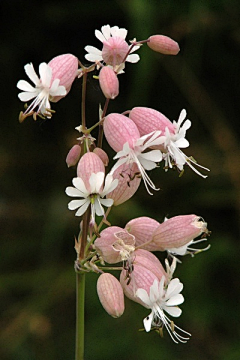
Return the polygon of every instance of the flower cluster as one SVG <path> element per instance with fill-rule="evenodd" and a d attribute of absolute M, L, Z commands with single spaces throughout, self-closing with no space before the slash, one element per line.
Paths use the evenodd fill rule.
<path fill-rule="evenodd" d="M 122 113 L 107 113 L 109 101 L 117 97 L 120 89 L 118 75 L 124 73 L 126 62 L 137 63 L 141 58 L 135 53 L 145 42 L 150 49 L 165 55 L 177 55 L 179 51 L 178 43 L 165 35 L 153 35 L 145 40 L 126 42 L 127 29 L 106 25 L 94 32 L 97 38 L 102 44 L 101 50 L 89 45 L 84 48 L 87 52 L 85 58 L 92 63 L 86 68 L 74 55 L 66 54 L 55 57 L 48 63 L 40 63 L 38 77 L 32 64 L 25 65 L 25 71 L 34 86 L 21 79 L 16 85 L 22 92 L 18 95 L 21 101 L 33 100 L 24 113 L 20 112 L 20 122 L 32 114 L 35 121 L 37 116 L 51 118 L 53 112 L 49 102 L 56 102 L 67 95 L 75 79 L 84 78 L 85 85 L 88 74 L 94 70 L 99 72 L 97 78 L 105 100 L 104 107 L 99 109 L 99 118 L 91 128 L 87 128 L 85 111 L 82 112 L 82 123 L 75 129 L 81 133 L 67 155 L 66 162 L 68 167 L 76 166 L 76 175 L 72 181 L 73 186 L 66 187 L 66 194 L 72 198 L 68 205 L 69 210 L 76 210 L 75 216 L 81 217 L 80 230 L 75 246 L 77 254 L 75 270 L 80 273 L 93 271 L 100 274 L 97 283 L 97 291 L 100 301 L 107 313 L 114 317 L 120 317 L 124 312 L 124 295 L 152 311 L 142 322 L 146 331 L 155 330 L 162 335 L 164 327 L 175 343 L 185 343 L 191 335 L 176 325 L 166 314 L 178 318 L 181 314 L 180 306 L 184 300 L 182 293 L 183 285 L 178 278 L 172 278 L 180 257 L 189 254 L 193 255 L 209 248 L 198 249 L 191 246 L 207 239 L 207 223 L 199 216 L 193 214 L 176 216 L 161 222 L 146 216 L 131 219 L 123 228 L 109 223 L 108 215 L 112 207 L 124 203 L 136 193 L 142 180 L 149 194 L 153 195 L 151 190 L 159 190 L 150 178 L 148 171 L 161 167 L 162 162 L 165 171 L 175 167 L 182 175 L 185 164 L 203 178 L 207 177 L 197 169 L 209 170 L 181 151 L 190 145 L 185 135 L 192 122 L 186 118 L 186 110 L 182 110 L 177 121 L 171 121 L 159 111 L 145 107 L 135 107 Z M 116 153 L 114 157 L 115 163 L 109 168 L 108 154 L 102 149 L 103 136 Z M 152 252 L 165 252 L 171 263 L 166 259 L 164 268 L 157 256 Z M 108 272 L 109 269 L 121 270 L 119 279 Z M 98 139 L 92 138 L 91 131 L 98 128 Z M 83 106 L 85 110 L 86 89 L 83 85 Z M 110 269 L 107 264 L 112 264 Z"/>

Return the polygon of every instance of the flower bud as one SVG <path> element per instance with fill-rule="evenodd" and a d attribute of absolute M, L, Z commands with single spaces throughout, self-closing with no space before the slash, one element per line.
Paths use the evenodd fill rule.
<path fill-rule="evenodd" d="M 118 179 L 118 185 L 112 192 L 107 195 L 107 198 L 110 198 L 114 200 L 114 205 L 116 206 L 121 204 L 125 202 L 133 196 L 137 190 L 140 184 L 141 180 L 141 176 L 139 176 L 139 171 L 137 166 L 134 162 L 130 168 L 128 164 L 124 164 L 118 167 L 113 173 L 113 179 Z"/>
<path fill-rule="evenodd" d="M 87 189 L 88 190 L 90 191 L 89 179 L 93 172 L 94 173 L 103 172 L 105 175 L 105 168 L 103 163 L 99 156 L 92 152 L 88 152 L 83 155 L 80 160 L 77 167 L 77 176 L 81 178 L 82 178 Z"/>
<path fill-rule="evenodd" d="M 80 158 L 81 150 L 81 146 L 76 144 L 76 145 L 73 146 L 69 151 L 66 158 L 66 162 L 68 167 L 75 166 L 79 160 Z"/>
<path fill-rule="evenodd" d="M 131 234 L 135 236 L 135 243 L 136 247 L 141 247 L 141 249 L 149 250 L 150 251 L 154 251 L 156 247 L 156 246 L 152 245 L 152 242 L 151 242 L 153 234 L 156 229 L 160 224 L 159 222 L 149 217 L 141 217 L 130 220 L 125 226 L 125 229 Z M 145 245 L 143 244 L 148 243 Z"/>
<path fill-rule="evenodd" d="M 93 150 L 93 154 L 94 153 L 99 156 L 99 157 L 102 161 L 104 165 L 104 166 L 108 166 L 109 160 L 107 153 L 102 149 L 97 147 Z"/>
<path fill-rule="evenodd" d="M 166 55 L 177 55 L 180 50 L 178 43 L 169 37 L 162 35 L 154 35 L 149 37 L 147 44 L 152 50 Z"/>
<path fill-rule="evenodd" d="M 133 148 L 136 140 L 139 139 L 140 135 L 137 127 L 132 120 L 125 116 L 117 113 L 112 113 L 107 115 L 104 121 L 103 126 L 105 136 L 108 142 L 112 149 L 118 152 L 123 149 L 123 145 L 128 141 L 130 148 Z"/>
<path fill-rule="evenodd" d="M 102 257 L 104 261 L 111 264 L 120 262 L 129 258 L 130 254 L 135 250 L 135 243 L 134 236 L 130 235 L 127 231 L 117 226 L 110 226 L 102 231 L 99 238 L 96 239 L 94 243 L 95 248 Z"/>
<path fill-rule="evenodd" d="M 97 283 L 97 291 L 101 304 L 108 314 L 115 318 L 119 317 L 123 314 L 124 310 L 124 297 L 123 290 L 120 283 L 119 282 L 114 276 L 109 273 L 104 273 L 99 276 Z"/>
<path fill-rule="evenodd" d="M 208 232 L 207 227 L 207 223 L 203 221 L 201 217 L 194 215 L 181 215 L 168 219 L 158 226 L 153 234 L 153 238 L 152 242 L 153 246 L 155 246 L 157 250 L 162 251 L 168 250 L 174 248 L 179 248 L 187 244 L 195 238 L 203 233 Z"/>
<path fill-rule="evenodd" d="M 160 112 L 156 110 L 146 107 L 135 107 L 130 111 L 129 116 L 129 118 L 135 123 L 139 131 L 141 136 L 142 136 L 154 131 L 159 130 L 162 132 L 161 135 L 164 135 L 166 126 L 169 129 L 170 133 L 174 133 L 175 129 L 173 123 L 164 115 Z"/>
<path fill-rule="evenodd" d="M 77 75 L 78 65 L 78 58 L 71 54 L 64 54 L 53 58 L 48 64 L 51 67 L 52 71 L 52 81 L 55 79 L 59 79 L 60 81 L 59 85 L 61 85 L 65 87 L 67 93 L 70 91 L 72 84 L 75 79 Z M 56 96 L 51 99 L 52 102 L 56 102 L 60 100 L 60 99 L 65 96 Z"/>
<path fill-rule="evenodd" d="M 115 99 L 116 95 L 117 97 L 119 93 L 119 83 L 118 78 L 113 69 L 107 66 L 105 66 L 100 70 L 99 77 L 99 81 L 101 89 L 104 95 L 107 99 Z"/>

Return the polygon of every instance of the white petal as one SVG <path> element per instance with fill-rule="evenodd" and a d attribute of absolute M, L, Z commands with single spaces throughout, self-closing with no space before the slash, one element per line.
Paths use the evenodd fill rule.
<path fill-rule="evenodd" d="M 99 194 L 101 186 L 103 185 L 104 177 L 104 173 L 102 172 L 98 172 L 97 174 L 93 173 L 91 175 L 89 181 L 91 192 L 92 193 L 94 193 Z"/>
<path fill-rule="evenodd" d="M 39 67 L 39 72 L 42 83 L 43 86 L 47 88 L 51 87 L 50 86 L 51 81 L 52 77 L 52 70 L 50 66 L 49 66 L 45 63 L 41 63 Z"/>
<path fill-rule="evenodd" d="M 158 289 L 159 283 L 157 279 L 155 279 L 151 287 L 150 288 L 150 292 L 149 297 L 152 304 L 156 303 L 158 299 L 159 294 L 158 293 Z"/>
<path fill-rule="evenodd" d="M 103 206 L 110 207 L 112 206 L 114 201 L 112 201 L 114 200 L 110 198 L 108 199 L 100 199 L 100 202 Z"/>
<path fill-rule="evenodd" d="M 113 180 L 113 176 L 110 174 L 108 174 L 105 179 L 105 185 L 103 191 L 101 193 L 101 197 L 103 197 L 114 190 L 118 185 L 118 179 Z"/>
<path fill-rule="evenodd" d="M 175 140 L 175 145 L 180 148 L 186 148 L 190 145 L 189 144 L 188 140 L 184 139 L 186 138 L 182 138 L 180 139 L 176 141 Z"/>
<path fill-rule="evenodd" d="M 103 208 L 100 202 L 100 201 L 98 196 L 95 200 L 94 204 L 94 208 L 95 212 L 98 216 L 104 216 L 105 213 Z"/>
<path fill-rule="evenodd" d="M 117 26 L 115 26 L 111 28 L 111 32 L 112 36 L 120 37 L 121 38 L 125 40 L 128 31 L 124 28 L 120 28 Z"/>
<path fill-rule="evenodd" d="M 147 307 L 151 307 L 151 305 L 152 305 L 148 294 L 146 290 L 141 288 L 138 288 L 135 294 L 143 303 L 147 305 Z"/>
<path fill-rule="evenodd" d="M 80 200 L 73 200 L 68 203 L 68 209 L 70 210 L 74 210 L 83 205 L 87 202 L 89 202 L 89 199 L 84 199 Z"/>
<path fill-rule="evenodd" d="M 74 186 L 84 194 L 84 196 L 88 196 L 89 194 L 88 190 L 87 190 L 83 181 L 80 177 L 75 177 L 77 178 L 73 178 L 72 182 Z"/>
<path fill-rule="evenodd" d="M 142 157 L 146 160 L 149 160 L 155 162 L 160 162 L 162 159 L 162 154 L 160 150 L 154 150 L 144 153 L 142 153 L 141 156 Z"/>
<path fill-rule="evenodd" d="M 90 203 L 90 200 L 88 199 L 86 199 L 86 201 L 78 210 L 75 214 L 75 216 L 82 216 L 84 214 L 88 207 Z"/>
<path fill-rule="evenodd" d="M 19 99 L 24 102 L 26 102 L 38 96 L 39 92 L 37 91 L 33 92 L 22 92 L 18 94 Z"/>
<path fill-rule="evenodd" d="M 40 84 L 40 81 L 38 76 L 37 75 L 35 71 L 32 63 L 25 65 L 24 68 L 27 75 L 33 83 L 37 86 L 41 85 Z"/>
<path fill-rule="evenodd" d="M 182 294 L 178 294 L 173 296 L 168 300 L 167 300 L 165 304 L 168 306 L 174 306 L 182 304 L 184 302 L 184 298 Z"/>
<path fill-rule="evenodd" d="M 142 154 L 138 156 L 138 158 L 141 164 L 145 170 L 151 170 L 155 168 L 156 168 L 157 165 L 155 164 L 156 163 L 148 160 L 146 160 L 141 156 Z"/>
<path fill-rule="evenodd" d="M 177 121 L 178 126 L 180 126 L 182 122 L 183 122 L 186 117 L 186 111 L 187 110 L 183 109 L 180 114 L 179 116 L 178 123 Z"/>
<path fill-rule="evenodd" d="M 162 276 L 162 277 L 159 283 L 158 291 L 159 295 L 159 299 L 162 299 L 164 295 L 165 290 L 164 289 L 165 276 Z"/>
<path fill-rule="evenodd" d="M 126 61 L 133 63 L 137 63 L 140 59 L 139 55 L 135 54 L 131 54 L 127 56 Z"/>
<path fill-rule="evenodd" d="M 105 25 L 101 27 L 102 34 L 104 38 L 104 39 L 108 40 L 111 36 L 111 29 L 110 25 Z M 101 41 L 103 40 L 98 39 Z"/>
<path fill-rule="evenodd" d="M 165 299 L 169 299 L 173 296 L 178 294 L 182 291 L 183 287 L 183 285 L 179 280 L 178 278 L 175 278 L 171 280 L 169 284 L 166 292 Z"/>
<path fill-rule="evenodd" d="M 180 308 L 176 307 L 164 307 L 164 310 L 170 315 L 174 317 L 179 317 L 181 315 L 182 311 Z"/>
<path fill-rule="evenodd" d="M 153 317 L 153 313 L 149 313 L 151 314 L 147 316 L 143 321 L 144 327 L 145 327 L 145 331 L 148 332 L 152 329 L 151 328 Z"/>
<path fill-rule="evenodd" d="M 79 189 L 77 189 L 74 187 L 67 187 L 65 191 L 68 196 L 75 197 L 84 197 L 85 199 L 86 195 L 87 194 L 82 193 Z"/>
<path fill-rule="evenodd" d="M 19 82 L 18 80 L 17 86 L 19 89 L 27 92 L 35 92 L 36 90 L 36 88 L 31 85 L 26 81 L 24 80 L 20 80 Z"/>

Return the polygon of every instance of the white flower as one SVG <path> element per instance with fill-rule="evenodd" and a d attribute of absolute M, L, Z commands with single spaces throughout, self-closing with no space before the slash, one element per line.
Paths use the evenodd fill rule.
<path fill-rule="evenodd" d="M 164 141 L 163 145 L 167 151 L 163 156 L 163 160 L 165 160 L 166 169 L 172 168 L 172 159 L 179 170 L 182 171 L 185 163 L 195 172 L 202 177 L 206 178 L 207 176 L 201 174 L 193 165 L 197 166 L 205 170 L 209 171 L 210 170 L 198 164 L 191 158 L 186 156 L 180 149 L 185 148 L 189 146 L 189 142 L 185 138 L 186 132 L 191 126 L 191 121 L 187 119 L 185 120 L 186 116 L 186 111 L 187 110 L 183 109 L 180 114 L 179 118 L 177 122 L 174 121 L 173 124 L 175 128 L 175 134 L 170 133 L 169 129 L 166 127 L 165 131 L 165 135 L 163 137 Z M 182 124 L 185 121 L 183 125 Z"/>
<path fill-rule="evenodd" d="M 72 210 L 78 209 L 75 215 L 78 216 L 82 216 L 85 212 L 91 203 L 91 218 L 95 223 L 95 214 L 99 216 L 104 216 L 104 211 L 103 206 L 110 207 L 113 203 L 113 199 L 103 199 L 104 195 L 105 196 L 116 188 L 118 184 L 118 180 L 116 178 L 114 181 L 112 175 L 108 174 L 105 179 L 105 185 L 102 191 L 101 189 L 104 181 L 104 172 L 100 172 L 96 173 L 92 173 L 89 179 L 90 191 L 87 190 L 83 180 L 79 177 L 73 178 L 72 182 L 75 187 L 66 187 L 66 195 L 73 197 L 79 197 L 84 199 L 75 200 L 69 201 L 68 208 Z"/>
<path fill-rule="evenodd" d="M 18 96 L 21 101 L 26 102 L 34 98 L 35 98 L 25 112 L 25 114 L 30 112 L 38 106 L 37 113 L 41 113 L 49 118 L 51 117 L 51 113 L 49 110 L 51 109 L 49 100 L 50 100 L 57 96 L 64 96 L 67 94 L 66 87 L 59 85 L 61 79 L 52 79 L 52 70 L 50 66 L 45 63 L 40 64 L 39 68 L 40 80 L 37 75 L 31 62 L 24 67 L 26 73 L 35 86 L 34 87 L 26 81 L 22 80 L 18 81 L 17 86 L 20 90 L 23 90 L 23 92 L 19 93 Z"/>
<path fill-rule="evenodd" d="M 160 150 L 152 150 L 148 152 L 143 152 L 148 148 L 152 146 L 157 145 L 163 142 L 159 136 L 162 131 L 155 131 L 151 133 L 143 136 L 137 139 L 134 145 L 134 149 L 130 148 L 128 141 L 123 145 L 123 149 L 115 155 L 114 159 L 119 159 L 111 170 L 111 174 L 120 166 L 125 163 L 128 164 L 136 163 L 138 167 L 140 173 L 142 177 L 148 193 L 152 195 L 152 194 L 149 190 L 148 186 L 155 190 L 158 190 L 147 174 L 145 170 L 151 170 L 157 167 L 157 163 L 162 160 L 162 154 Z"/>
<path fill-rule="evenodd" d="M 133 63 L 139 62 L 139 55 L 135 54 L 131 54 L 127 55 L 129 51 L 130 47 L 126 42 L 125 39 L 127 35 L 127 30 L 123 28 L 119 28 L 118 26 L 111 27 L 108 25 L 104 25 L 106 26 L 102 26 L 101 31 L 95 29 L 95 35 L 103 44 L 103 48 L 104 49 L 100 50 L 95 47 L 91 46 L 86 46 L 85 50 L 89 53 L 84 56 L 88 61 L 97 62 L 104 61 L 107 65 L 111 65 L 115 70 L 115 67 L 121 64 L 126 61 Z M 130 54 L 131 53 L 137 50 L 140 46 L 135 46 L 130 50 Z"/>
<path fill-rule="evenodd" d="M 149 296 L 146 290 L 140 288 L 136 290 L 136 295 L 146 306 L 152 310 L 149 316 L 146 317 L 143 322 L 146 331 L 149 332 L 152 327 L 161 329 L 165 326 L 170 336 L 175 343 L 181 342 L 184 343 L 188 341 L 191 334 L 183 330 L 177 326 L 165 315 L 164 311 L 174 317 L 179 317 L 182 311 L 177 305 L 184 303 L 184 298 L 180 293 L 183 288 L 183 284 L 176 278 L 170 281 L 166 289 L 164 285 L 165 278 L 164 275 L 159 283 L 157 279 L 154 280 L 153 284 L 150 288 Z M 176 329 L 188 336 L 189 337 L 182 336 L 174 330 Z"/>

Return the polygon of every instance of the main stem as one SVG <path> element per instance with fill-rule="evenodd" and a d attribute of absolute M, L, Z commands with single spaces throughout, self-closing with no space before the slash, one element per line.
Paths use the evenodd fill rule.
<path fill-rule="evenodd" d="M 84 360 L 84 313 L 85 291 L 85 274 L 81 273 L 76 273 L 76 341 L 75 356 L 75 360 Z"/>

